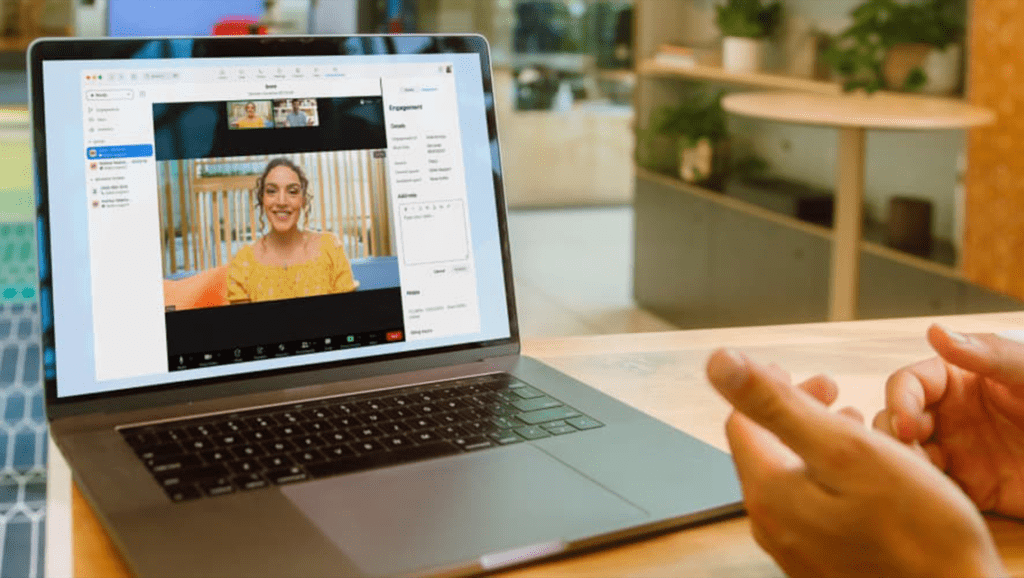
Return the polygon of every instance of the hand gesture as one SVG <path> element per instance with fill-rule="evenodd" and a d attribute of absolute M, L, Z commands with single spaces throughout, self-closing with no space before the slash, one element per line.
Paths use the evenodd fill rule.
<path fill-rule="evenodd" d="M 946 476 L 914 450 L 885 435 L 865 428 L 856 412 L 848 409 L 834 415 L 826 407 L 836 399 L 836 387 L 825 379 L 794 389 L 782 373 L 757 364 L 740 354 L 719 349 L 709 360 L 707 371 L 712 384 L 736 408 L 725 424 L 755 539 L 791 577 L 866 576 L 938 577 L 943 576 L 1000 576 L 1006 573 L 982 517 L 966 495 Z"/>
<path fill-rule="evenodd" d="M 981 510 L 1024 519 L 1024 345 L 989 334 L 966 336 L 934 325 L 928 329 L 928 341 L 940 356 L 900 369 L 889 378 L 886 389 L 886 408 L 877 414 L 873 422 L 875 427 L 916 448 L 956 481 Z"/>

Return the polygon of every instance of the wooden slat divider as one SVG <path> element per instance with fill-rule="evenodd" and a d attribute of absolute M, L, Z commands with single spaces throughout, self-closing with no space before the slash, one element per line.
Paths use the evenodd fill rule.
<path fill-rule="evenodd" d="M 371 174 L 372 151 L 363 151 L 364 160 L 365 174 L 360 192 L 359 211 L 361 229 L 360 234 L 362 245 L 361 257 L 365 257 L 369 256 L 368 226 L 368 217 L 366 207 L 367 201 L 372 189 Z M 371 210 L 370 215 L 373 215 Z"/>
<path fill-rule="evenodd" d="M 342 154 L 336 151 L 333 154 L 335 171 L 334 176 L 333 198 L 334 202 L 334 211 L 333 215 L 335 223 L 335 235 L 340 242 L 344 239 L 343 232 L 343 215 L 341 198 L 342 192 Z"/>
<path fill-rule="evenodd" d="M 353 198 L 352 191 L 354 187 L 355 176 L 353 173 L 353 159 L 354 153 L 351 151 L 346 151 L 345 156 L 345 162 L 346 184 L 344 194 L 346 208 L 345 215 L 344 224 L 342 232 L 345 243 L 346 254 L 350 255 L 354 254 L 354 246 L 350 232 L 351 228 L 351 208 L 353 205 Z"/>

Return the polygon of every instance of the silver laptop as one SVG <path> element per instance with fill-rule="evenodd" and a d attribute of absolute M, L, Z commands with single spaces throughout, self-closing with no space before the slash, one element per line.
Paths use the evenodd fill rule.
<path fill-rule="evenodd" d="M 216 576 L 455 575 L 484 572 L 735 513 L 741 493 L 728 455 L 520 354 L 489 58 L 485 39 L 470 35 L 46 40 L 32 44 L 29 55 L 40 254 L 46 405 L 51 431 L 83 491 L 132 569 L 140 575 Z M 301 258 L 277 253 L 279 240 L 303 238 Z"/>

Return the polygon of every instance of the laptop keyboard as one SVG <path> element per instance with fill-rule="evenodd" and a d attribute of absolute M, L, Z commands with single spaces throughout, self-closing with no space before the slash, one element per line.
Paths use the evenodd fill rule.
<path fill-rule="evenodd" d="M 216 496 L 467 452 L 597 428 L 603 424 L 537 389 L 504 373 L 413 387 L 386 394 L 347 396 L 151 425 L 120 428 L 121 433 L 171 499 L 177 501 Z"/>

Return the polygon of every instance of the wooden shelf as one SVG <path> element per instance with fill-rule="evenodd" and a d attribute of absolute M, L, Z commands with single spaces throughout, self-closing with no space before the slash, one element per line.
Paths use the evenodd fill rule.
<path fill-rule="evenodd" d="M 0 37 L 0 52 L 21 52 L 26 50 L 28 46 L 34 39 L 33 37 Z"/>
<path fill-rule="evenodd" d="M 642 61 L 638 67 L 638 72 L 641 76 L 660 77 L 672 77 L 719 82 L 725 84 L 760 88 L 829 94 L 842 94 L 842 87 L 839 83 L 787 76 L 765 72 L 749 73 L 738 73 L 727 71 L 722 68 L 698 64 L 690 66 L 659 61 L 656 57 Z"/>
<path fill-rule="evenodd" d="M 830 228 L 803 221 L 791 216 L 773 211 L 752 203 L 669 176 L 636 166 L 635 171 L 637 178 L 645 179 L 739 212 L 831 241 L 834 235 Z M 965 280 L 964 276 L 956 267 L 929 259 L 900 251 L 870 240 L 861 240 L 860 249 L 865 252 L 880 257 L 911 267 L 955 280 Z"/>

